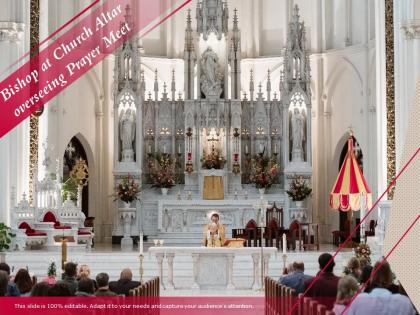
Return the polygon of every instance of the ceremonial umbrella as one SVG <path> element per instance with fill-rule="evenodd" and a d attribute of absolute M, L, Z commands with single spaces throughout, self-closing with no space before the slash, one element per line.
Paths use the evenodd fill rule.
<path fill-rule="evenodd" d="M 352 211 L 361 211 L 360 216 L 361 220 L 363 218 L 365 208 L 370 209 L 372 205 L 372 196 L 370 188 L 368 186 L 354 154 L 353 149 L 353 137 L 351 133 L 348 142 L 348 150 L 343 164 L 340 170 L 336 181 L 330 194 L 329 202 L 331 209 L 340 210 L 346 212 L 350 212 L 350 233 L 351 231 L 351 225 Z M 363 232 L 363 227 L 360 231 Z"/>

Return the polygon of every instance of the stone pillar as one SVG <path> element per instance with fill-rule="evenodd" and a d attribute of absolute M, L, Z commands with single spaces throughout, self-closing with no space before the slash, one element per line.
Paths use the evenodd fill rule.
<path fill-rule="evenodd" d="M 198 275 L 199 269 L 198 271 L 199 265 L 198 267 L 199 259 L 199 254 L 192 254 L 193 262 L 193 282 L 192 289 L 199 289 L 198 279 Z"/>
<path fill-rule="evenodd" d="M 228 281 L 227 288 L 228 290 L 232 290 L 235 289 L 235 286 L 233 282 L 233 268 L 234 254 L 227 254 L 228 264 L 228 271 L 227 269 L 228 275 Z"/>
<path fill-rule="evenodd" d="M 163 263 L 164 253 L 156 253 L 155 255 L 157 260 L 158 266 L 158 273 L 160 281 L 160 283 L 163 289 L 165 289 L 164 283 L 163 280 Z"/>
<path fill-rule="evenodd" d="M 259 282 L 259 268 L 260 254 L 254 253 L 253 255 L 252 253 L 253 265 L 253 281 L 252 290 L 256 290 L 260 289 L 261 286 Z"/>
<path fill-rule="evenodd" d="M 168 280 L 167 287 L 171 289 L 173 289 L 175 288 L 173 278 L 173 262 L 175 254 L 171 253 L 167 253 L 166 255 L 168 264 Z"/>

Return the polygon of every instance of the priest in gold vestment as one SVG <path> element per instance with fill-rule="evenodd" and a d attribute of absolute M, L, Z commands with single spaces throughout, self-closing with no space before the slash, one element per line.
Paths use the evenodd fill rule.
<path fill-rule="evenodd" d="M 212 222 L 204 226 L 204 238 L 203 242 L 204 246 L 209 247 L 220 247 L 224 246 L 225 240 L 225 228 L 223 224 L 219 223 L 219 215 L 216 213 L 211 216 L 211 220 Z"/>

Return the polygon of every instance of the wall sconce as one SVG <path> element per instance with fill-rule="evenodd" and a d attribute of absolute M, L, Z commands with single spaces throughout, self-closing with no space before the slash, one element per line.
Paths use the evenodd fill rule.
<path fill-rule="evenodd" d="M 169 128 L 165 127 L 162 127 L 160 133 L 162 135 L 170 135 L 170 131 Z"/>
<path fill-rule="evenodd" d="M 256 131 L 256 134 L 258 135 L 262 135 L 266 132 L 264 132 L 264 128 L 260 127 L 258 127 Z"/>

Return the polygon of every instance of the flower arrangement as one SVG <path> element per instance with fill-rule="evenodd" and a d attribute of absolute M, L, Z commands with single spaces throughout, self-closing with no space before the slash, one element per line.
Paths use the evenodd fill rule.
<path fill-rule="evenodd" d="M 223 169 L 226 162 L 226 159 L 221 156 L 218 152 L 213 150 L 210 154 L 205 155 L 201 160 L 202 166 L 205 169 Z"/>
<path fill-rule="evenodd" d="M 301 201 L 308 197 L 311 194 L 312 190 L 309 186 L 306 180 L 301 176 L 299 176 L 295 175 L 291 180 L 289 190 L 286 191 L 290 198 L 294 201 Z"/>
<path fill-rule="evenodd" d="M 121 200 L 126 203 L 130 203 L 136 200 L 138 200 L 138 195 L 140 191 L 140 187 L 139 183 L 135 181 L 133 176 L 129 174 L 125 177 L 123 177 L 121 181 L 117 186 L 115 190 L 114 201 L 119 200 L 117 199 Z"/>
<path fill-rule="evenodd" d="M 360 243 L 355 249 L 355 253 L 357 258 L 364 258 L 371 262 L 370 258 L 371 252 L 369 245 L 364 243 Z"/>
<path fill-rule="evenodd" d="M 43 282 L 45 282 L 49 284 L 50 285 L 54 285 L 56 282 L 57 272 L 56 263 L 54 259 L 51 259 L 47 271 L 47 277 L 43 279 Z"/>
<path fill-rule="evenodd" d="M 251 169 L 250 182 L 254 184 L 258 189 L 267 188 L 271 187 L 275 180 L 279 172 L 277 163 L 273 160 L 266 156 L 262 153 L 258 153 L 251 161 Z"/>
<path fill-rule="evenodd" d="M 153 184 L 152 185 L 153 188 L 172 188 L 175 184 L 175 161 L 170 154 L 164 153 L 157 153 L 154 158 L 149 161 L 150 175 L 151 180 Z"/>

